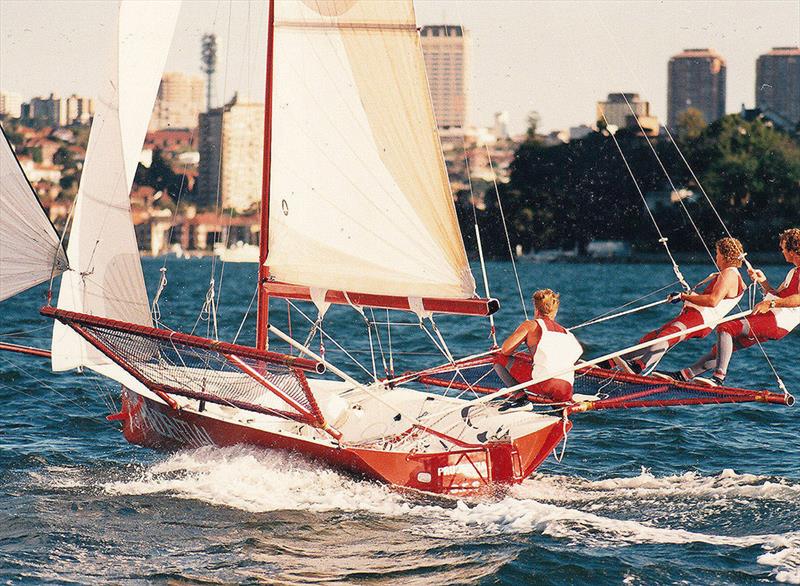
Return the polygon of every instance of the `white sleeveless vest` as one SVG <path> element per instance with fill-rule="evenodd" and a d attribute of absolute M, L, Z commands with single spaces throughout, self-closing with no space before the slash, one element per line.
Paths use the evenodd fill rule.
<path fill-rule="evenodd" d="M 793 308 L 774 308 L 770 310 L 775 316 L 777 326 L 785 331 L 790 332 L 800 324 L 800 306 Z M 800 269 L 796 267 L 789 271 L 781 287 L 788 287 L 791 283 L 796 274 Z M 764 300 L 771 300 L 780 298 L 780 295 L 770 293 L 765 296 Z"/>
<path fill-rule="evenodd" d="M 739 273 L 739 269 L 735 267 L 728 267 L 723 271 L 735 271 L 739 280 L 741 293 L 737 297 L 722 299 L 718 305 L 714 307 L 707 307 L 697 305 L 688 301 L 684 302 L 684 307 L 690 307 L 698 311 L 701 315 L 705 325 L 713 326 L 734 309 L 742 298 L 746 289 Z M 721 271 L 706 288 L 703 293 L 709 293 L 716 282 L 720 277 L 722 273 Z"/>
<path fill-rule="evenodd" d="M 568 332 L 561 333 L 548 330 L 546 325 L 542 319 L 535 320 L 541 329 L 541 337 L 536 347 L 533 357 L 532 379 L 538 381 L 553 379 L 563 380 L 571 384 L 574 382 L 574 370 L 564 373 L 563 371 L 572 368 L 583 352 L 581 345 L 572 333 Z"/>

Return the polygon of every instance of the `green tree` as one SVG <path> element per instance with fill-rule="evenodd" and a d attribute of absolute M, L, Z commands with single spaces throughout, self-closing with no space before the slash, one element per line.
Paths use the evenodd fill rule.
<path fill-rule="evenodd" d="M 679 139 L 683 141 L 692 141 L 698 139 L 708 125 L 701 111 L 694 108 L 689 108 L 679 114 L 677 119 L 678 135 Z"/>

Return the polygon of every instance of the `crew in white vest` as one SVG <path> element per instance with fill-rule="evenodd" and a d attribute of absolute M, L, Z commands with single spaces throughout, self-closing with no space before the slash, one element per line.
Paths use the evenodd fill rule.
<path fill-rule="evenodd" d="M 765 295 L 764 300 L 754 306 L 753 315 L 742 319 L 724 323 L 717 327 L 718 342 L 711 351 L 692 366 L 670 375 L 679 380 L 688 380 L 714 368 L 714 373 L 711 378 L 703 381 L 720 386 L 724 381 L 733 352 L 770 340 L 780 340 L 800 324 L 800 228 L 791 228 L 784 231 L 779 237 L 780 248 L 785 260 L 793 266 L 780 286 L 776 288 L 772 287 L 761 270 L 749 270 L 749 276 L 760 285 Z"/>
<path fill-rule="evenodd" d="M 674 294 L 674 302 L 684 301 L 684 305 L 680 314 L 672 320 L 641 338 L 639 343 L 647 342 L 705 324 L 709 327 L 670 340 L 658 342 L 644 349 L 614 359 L 615 363 L 625 371 L 636 374 L 647 373 L 654 368 L 671 347 L 687 339 L 705 337 L 712 331 L 717 322 L 734 309 L 741 299 L 746 288 L 739 272 L 743 259 L 743 247 L 736 238 L 727 237 L 719 240 L 716 244 L 716 262 L 719 272 L 709 276 L 707 285 L 701 293 L 686 293 Z"/>
<path fill-rule="evenodd" d="M 584 351 L 575 336 L 557 323 L 555 319 L 560 303 L 558 294 L 549 289 L 535 291 L 533 298 L 535 310 L 534 319 L 525 321 L 505 340 L 495 360 L 495 371 L 507 387 L 529 380 L 539 381 L 527 388 L 526 392 L 539 402 L 542 398 L 558 403 L 571 401 L 575 371 L 571 369 Z M 509 359 L 523 342 L 527 345 L 532 361 L 531 372 L 519 374 L 518 369 L 514 368 L 515 377 L 509 369 Z"/>

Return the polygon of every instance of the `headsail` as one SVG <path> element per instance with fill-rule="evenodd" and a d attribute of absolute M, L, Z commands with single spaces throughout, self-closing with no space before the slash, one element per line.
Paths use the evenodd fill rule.
<path fill-rule="evenodd" d="M 58 235 L 27 179 L 16 157 L 6 134 L 3 130 L 0 142 L 0 301 L 8 298 L 43 282 L 67 269 L 67 260 Z"/>
<path fill-rule="evenodd" d="M 344 0 L 288 0 L 276 3 L 274 31 L 275 54 L 272 119 L 272 161 L 267 262 L 272 279 L 317 290 L 335 290 L 377 295 L 468 299 L 475 296 L 475 282 L 468 265 L 436 129 L 412 1 Z"/>
<path fill-rule="evenodd" d="M 180 1 L 121 1 L 118 22 L 118 39 L 110 52 L 109 67 L 93 123 L 79 190 L 68 249 L 73 269 L 63 275 L 58 302 L 58 308 L 143 325 L 152 325 L 135 234 L 130 214 L 130 191 L 179 10 Z M 109 360 L 63 324 L 55 323 L 53 338 L 53 369 L 57 371 L 83 366 L 101 370 L 106 367 L 118 370 Z"/>

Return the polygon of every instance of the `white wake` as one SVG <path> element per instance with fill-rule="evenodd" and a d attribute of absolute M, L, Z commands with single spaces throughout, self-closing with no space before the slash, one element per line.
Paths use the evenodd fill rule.
<path fill-rule="evenodd" d="M 740 506 L 746 499 L 800 503 L 800 485 L 783 480 L 725 470 L 717 476 L 703 476 L 694 472 L 658 478 L 644 469 L 639 476 L 592 481 L 573 477 L 538 475 L 513 489 L 501 500 L 473 503 L 458 502 L 453 507 L 422 503 L 376 483 L 359 481 L 286 454 L 245 447 L 218 448 L 206 447 L 175 454 L 144 470 L 134 479 L 101 483 L 102 490 L 114 495 L 140 495 L 161 494 L 254 512 L 289 510 L 320 512 L 341 510 L 365 512 L 400 518 L 409 523 L 409 531 L 430 536 L 459 539 L 476 534 L 538 533 L 574 543 L 604 548 L 646 543 L 663 544 L 703 543 L 740 548 L 760 546 L 766 551 L 757 558 L 758 563 L 772 567 L 772 575 L 776 581 L 800 584 L 800 530 L 785 533 L 729 536 L 664 527 L 647 520 L 620 519 L 603 515 L 603 510 L 636 512 L 637 503 L 672 505 L 675 500 L 687 500 L 686 509 L 693 511 L 709 502 Z"/>

